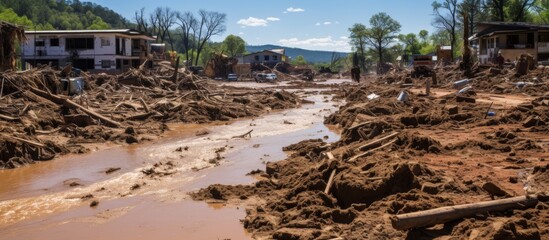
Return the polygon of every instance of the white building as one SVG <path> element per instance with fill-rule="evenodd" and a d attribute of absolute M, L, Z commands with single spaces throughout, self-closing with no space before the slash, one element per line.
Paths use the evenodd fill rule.
<path fill-rule="evenodd" d="M 150 51 L 150 42 L 156 39 L 139 31 L 128 29 L 119 29 L 117 30 L 63 30 L 41 31 L 25 31 L 27 40 L 22 47 L 22 58 L 24 62 L 33 66 L 40 64 L 49 64 L 62 67 L 72 62 L 73 67 L 87 71 L 116 72 L 124 71 L 132 67 L 136 67 L 143 63 L 147 58 Z"/>

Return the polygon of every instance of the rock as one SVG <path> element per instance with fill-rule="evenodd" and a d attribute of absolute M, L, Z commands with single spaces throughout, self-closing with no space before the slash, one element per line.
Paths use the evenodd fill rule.
<path fill-rule="evenodd" d="M 502 197 L 513 196 L 510 194 L 497 184 L 492 182 L 487 182 L 483 184 L 482 188 L 490 194 L 490 195 Z"/>
<path fill-rule="evenodd" d="M 448 106 L 448 113 L 449 115 L 453 115 L 458 114 L 459 110 L 459 107 L 455 105 L 450 105 L 452 106 Z"/>
<path fill-rule="evenodd" d="M 440 192 L 440 184 L 436 184 L 428 182 L 424 183 L 423 183 L 421 187 L 421 191 L 431 194 L 436 194 Z"/>
<path fill-rule="evenodd" d="M 469 97 L 460 96 L 456 96 L 456 101 L 459 102 L 463 102 L 476 103 L 476 99 Z"/>
<path fill-rule="evenodd" d="M 134 136 L 130 135 L 129 134 L 126 138 L 126 143 L 130 144 L 137 143 L 140 141 Z"/>
<path fill-rule="evenodd" d="M 530 127 L 537 126 L 541 126 L 545 125 L 545 122 L 540 119 L 536 116 L 529 116 L 523 123 L 523 127 L 529 128 Z"/>

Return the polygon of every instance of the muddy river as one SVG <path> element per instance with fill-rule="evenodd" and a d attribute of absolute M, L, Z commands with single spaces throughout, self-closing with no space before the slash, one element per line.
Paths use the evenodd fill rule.
<path fill-rule="evenodd" d="M 205 125 L 172 125 L 169 133 L 159 141 L 125 147 L 115 146 L 82 155 L 65 156 L 58 159 L 12 170 L 0 170 L 0 239 L 220 239 L 250 239 L 239 221 L 245 217 L 244 206 L 223 205 L 192 201 L 186 193 L 215 183 L 230 184 L 247 184 L 253 182 L 255 178 L 245 175 L 254 169 L 265 169 L 265 162 L 281 160 L 287 157 L 281 147 L 307 139 L 323 138 L 330 143 L 340 138 L 335 130 L 323 124 L 324 117 L 336 110 L 336 104 L 329 95 L 310 94 L 305 98 L 316 102 L 295 109 L 271 113 L 257 118 Z M 252 130 L 250 139 L 233 138 Z M 156 174 L 148 175 L 144 173 L 153 168 Z M 89 207 L 93 200 L 98 202 L 97 206 Z M 208 134 L 197 136 L 196 132 L 203 132 Z"/>

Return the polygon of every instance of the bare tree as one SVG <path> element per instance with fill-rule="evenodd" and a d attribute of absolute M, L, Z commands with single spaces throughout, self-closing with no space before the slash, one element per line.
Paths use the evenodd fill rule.
<path fill-rule="evenodd" d="M 451 56 L 452 62 L 454 59 L 454 54 L 456 43 L 456 32 L 458 28 L 458 17 L 457 13 L 458 7 L 458 0 L 444 0 L 441 2 L 436 1 L 432 3 L 433 10 L 434 12 L 435 18 L 432 23 L 435 28 L 446 31 L 450 36 L 450 43 L 452 51 L 451 52 Z"/>
<path fill-rule="evenodd" d="M 212 36 L 217 35 L 223 33 L 226 29 L 225 22 L 226 24 L 226 14 L 222 13 L 203 10 L 200 10 L 199 13 L 200 22 L 198 30 L 198 34 L 196 37 L 198 44 L 196 50 L 197 53 L 195 61 L 195 65 L 198 65 L 200 54 L 206 44 Z"/>
<path fill-rule="evenodd" d="M 198 21 L 194 15 L 190 12 L 185 12 L 183 13 L 178 13 L 177 16 L 178 21 L 177 23 L 181 29 L 181 34 L 180 32 L 181 37 L 186 58 L 187 63 L 192 63 L 192 56 L 189 56 L 189 51 L 192 49 L 194 40 L 195 33 L 198 26 Z"/>
<path fill-rule="evenodd" d="M 137 30 L 144 32 L 149 32 L 149 25 L 145 16 L 145 8 L 141 8 L 140 11 L 136 11 L 135 13 L 134 20 L 136 21 L 137 25 Z"/>
<path fill-rule="evenodd" d="M 171 36 L 169 35 L 169 31 L 172 26 L 176 24 L 176 18 L 177 20 L 176 12 L 171 10 L 170 8 L 165 7 L 163 8 L 159 7 L 155 9 L 155 10 L 152 14 L 151 18 L 154 18 L 156 22 L 158 37 L 160 40 L 160 42 L 165 42 L 166 38 L 167 35 L 172 48 L 173 51 L 173 41 L 171 40 Z"/>

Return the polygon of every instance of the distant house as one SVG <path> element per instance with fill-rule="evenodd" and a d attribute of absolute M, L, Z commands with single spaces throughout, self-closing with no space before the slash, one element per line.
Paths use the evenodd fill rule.
<path fill-rule="evenodd" d="M 265 50 L 248 54 L 243 56 L 239 59 L 239 63 L 250 64 L 264 64 L 268 66 L 273 66 L 280 62 L 286 62 L 288 58 L 285 54 L 285 49 L 273 49 L 271 50 Z"/>
<path fill-rule="evenodd" d="M 474 34 L 470 39 L 472 46 L 477 46 L 477 52 L 478 60 L 482 63 L 494 62 L 499 52 L 508 61 L 513 61 L 519 57 L 523 53 L 531 54 L 538 61 L 549 61 L 549 25 L 541 25 L 526 23 L 486 22 L 477 24 L 478 33 Z"/>
<path fill-rule="evenodd" d="M 23 43 L 22 50 L 22 58 L 25 63 L 34 66 L 41 64 L 50 64 L 54 66 L 64 66 L 69 63 L 72 63 L 73 67 L 85 70 L 90 70 L 110 72 L 124 71 L 132 67 L 136 67 L 143 63 L 147 58 L 150 50 L 150 42 L 156 39 L 142 32 L 130 29 L 120 29 L 116 30 L 64 30 L 42 31 L 26 31 L 27 41 Z"/>

